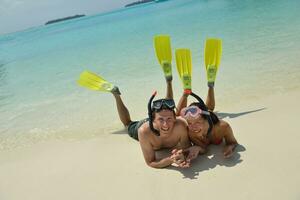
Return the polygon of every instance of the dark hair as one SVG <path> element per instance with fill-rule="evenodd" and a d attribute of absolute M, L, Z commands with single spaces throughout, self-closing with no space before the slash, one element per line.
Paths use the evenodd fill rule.
<path fill-rule="evenodd" d="M 217 124 L 219 121 L 218 117 L 212 112 L 208 110 L 208 109 L 204 102 L 199 96 L 192 92 L 193 93 L 189 94 L 198 100 L 198 102 L 195 102 L 190 105 L 194 105 L 198 107 L 202 110 L 207 111 L 211 114 L 207 116 L 203 115 L 202 116 L 208 121 L 209 127 L 207 133 L 208 136 L 211 132 L 214 124 Z"/>
<path fill-rule="evenodd" d="M 174 116 L 176 119 L 176 115 L 174 109 L 175 107 L 175 103 L 173 99 L 172 98 L 172 103 L 171 108 L 170 105 L 165 105 L 167 104 L 166 99 L 160 99 L 160 101 L 162 101 L 159 109 L 155 108 L 155 106 L 152 106 L 152 102 L 157 93 L 156 91 L 155 91 L 150 98 L 148 102 L 148 107 L 147 105 L 148 110 L 149 126 L 151 130 L 155 135 L 160 136 L 160 134 L 159 130 L 155 129 L 153 125 L 153 121 L 154 119 L 155 113 L 159 112 L 164 109 L 169 109 L 167 110 L 173 111 Z M 165 102 L 166 104 L 163 103 Z M 158 99 L 157 101 L 159 101 Z"/>
<path fill-rule="evenodd" d="M 152 121 L 153 121 L 155 117 L 155 113 L 158 113 L 162 111 L 163 110 L 168 110 L 173 112 L 175 118 L 176 118 L 176 114 L 174 110 L 173 108 L 173 110 L 165 108 L 164 109 L 156 110 L 157 109 L 152 109 L 152 113 L 151 118 L 152 116 Z"/>

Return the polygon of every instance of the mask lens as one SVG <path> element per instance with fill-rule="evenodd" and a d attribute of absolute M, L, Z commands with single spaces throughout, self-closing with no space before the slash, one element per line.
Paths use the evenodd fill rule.
<path fill-rule="evenodd" d="M 162 105 L 162 101 L 158 100 L 159 101 L 154 101 L 153 104 L 153 108 L 158 110 L 161 109 Z"/>
<path fill-rule="evenodd" d="M 189 116 L 194 118 L 199 116 L 200 115 L 208 115 L 209 117 L 210 113 L 208 111 L 204 111 L 199 108 L 196 106 L 192 106 L 184 108 L 181 112 L 181 116 L 185 118 Z"/>
<path fill-rule="evenodd" d="M 189 113 L 192 115 L 197 115 L 195 114 L 199 113 L 198 109 L 194 107 L 190 107 L 187 109 L 186 110 L 184 114 L 185 115 Z"/>
<path fill-rule="evenodd" d="M 194 117 L 192 118 L 198 117 L 201 113 L 201 109 L 197 108 L 199 107 L 193 106 L 188 107 L 184 108 L 181 112 L 181 116 L 185 118 L 190 117 Z"/>
<path fill-rule="evenodd" d="M 176 108 L 175 107 L 175 103 L 174 100 L 170 99 L 160 99 L 153 102 L 153 108 L 157 110 L 159 110 L 163 108 L 172 109 Z"/>
<path fill-rule="evenodd" d="M 172 109 L 175 108 L 175 104 L 174 100 L 170 99 L 166 99 L 165 101 L 164 99 L 164 103 L 168 108 Z"/>

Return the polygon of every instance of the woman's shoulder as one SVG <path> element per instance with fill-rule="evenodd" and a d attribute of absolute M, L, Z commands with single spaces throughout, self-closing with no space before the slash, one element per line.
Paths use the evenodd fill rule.
<path fill-rule="evenodd" d="M 216 131 L 223 131 L 226 130 L 229 126 L 230 128 L 230 124 L 227 122 L 221 119 L 220 119 L 218 123 L 216 124 L 214 124 L 214 129 L 216 129 Z"/>

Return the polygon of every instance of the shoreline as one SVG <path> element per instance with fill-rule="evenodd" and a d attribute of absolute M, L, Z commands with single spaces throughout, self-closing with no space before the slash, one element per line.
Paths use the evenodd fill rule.
<path fill-rule="evenodd" d="M 94 117 L 93 123 L 96 124 L 87 131 L 84 126 L 75 131 L 72 128 L 66 131 L 62 130 L 58 132 L 53 132 L 50 128 L 48 133 L 47 129 L 35 128 L 25 134 L 20 133 L 14 134 L 10 132 L 1 134 L 0 140 L 2 141 L 0 144 L 0 153 L 3 152 L 13 151 L 16 149 L 29 148 L 37 144 L 49 141 L 75 142 L 77 141 L 94 139 L 108 136 L 116 132 L 126 132 L 126 129 L 119 120 L 117 112 L 115 108 L 111 109 L 105 110 L 105 112 L 113 112 L 109 115 L 113 118 L 113 122 L 106 119 L 105 123 L 105 127 L 100 127 L 97 124 L 97 120 L 101 120 L 103 118 L 97 118 L 97 116 L 89 114 L 87 119 L 83 123 L 91 121 Z M 286 98 L 285 95 L 295 95 L 300 92 L 300 88 L 293 90 L 288 90 L 284 93 L 273 93 L 273 95 L 266 97 L 249 98 L 248 100 L 238 101 L 234 101 L 230 104 L 226 103 L 221 105 L 217 102 L 220 97 L 216 97 L 217 101 L 215 112 L 219 118 L 226 120 L 232 119 L 262 112 L 268 110 L 268 108 L 264 102 L 269 101 L 269 103 L 278 98 Z M 143 115 L 137 109 L 131 109 L 134 104 L 127 97 L 131 95 L 126 95 L 125 99 L 129 106 L 131 115 L 133 120 L 138 120 L 146 117 L 146 110 Z M 105 98 L 114 99 L 108 94 L 103 94 Z M 190 98 L 188 103 L 190 103 L 195 99 Z M 89 113 L 89 109 L 88 111 L 83 111 L 83 113 Z M 175 96 L 178 101 L 180 96 Z M 110 106 L 115 106 L 114 101 Z M 91 97 L 96 96 L 91 94 Z M 137 117 L 139 113 L 141 116 Z"/>

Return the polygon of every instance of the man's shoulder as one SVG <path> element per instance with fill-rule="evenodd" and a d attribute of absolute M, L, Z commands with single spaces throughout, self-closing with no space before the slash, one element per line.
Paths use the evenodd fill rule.
<path fill-rule="evenodd" d="M 141 132 L 145 132 L 149 130 L 150 130 L 149 122 L 148 121 L 144 123 L 139 127 L 139 131 Z"/>
<path fill-rule="evenodd" d="M 150 134 L 147 133 L 151 132 L 150 125 L 149 127 L 149 122 L 146 122 L 142 124 L 138 130 L 139 137 L 144 137 Z"/>

